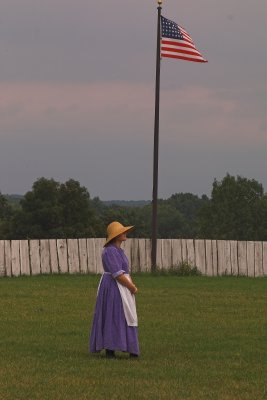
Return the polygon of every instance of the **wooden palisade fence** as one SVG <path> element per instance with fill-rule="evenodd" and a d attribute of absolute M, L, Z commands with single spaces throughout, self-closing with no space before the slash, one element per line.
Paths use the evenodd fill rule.
<path fill-rule="evenodd" d="M 62 239 L 28 240 L 0 240 L 0 276 L 9 276 L 32 275 L 55 273 L 83 273 L 102 273 L 101 253 L 105 239 L 91 239 Z M 157 249 L 157 260 L 158 268 L 165 269 L 185 261 L 198 268 L 206 276 L 228 275 L 239 275 L 255 277 L 267 276 L 267 242 L 215 240 L 171 239 L 159 239 Z M 151 267 L 151 239 L 128 239 L 124 247 L 125 252 L 130 261 L 133 272 L 150 271 Z"/>

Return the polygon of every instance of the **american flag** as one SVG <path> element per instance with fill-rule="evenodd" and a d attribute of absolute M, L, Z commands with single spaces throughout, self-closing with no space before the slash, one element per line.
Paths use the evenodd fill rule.
<path fill-rule="evenodd" d="M 189 34 L 181 27 L 176 23 L 162 16 L 161 17 L 161 57 L 165 57 L 179 59 L 196 62 L 207 62 L 196 48 Z"/>

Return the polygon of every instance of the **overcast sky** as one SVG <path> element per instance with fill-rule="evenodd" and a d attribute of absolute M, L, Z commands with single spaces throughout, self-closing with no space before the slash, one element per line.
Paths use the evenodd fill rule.
<path fill-rule="evenodd" d="M 157 3 L 153 0 L 96 0 L 0 0 L 0 192 L 23 194 L 31 189 L 33 182 L 40 177 L 53 178 L 61 183 L 72 177 L 88 188 L 91 197 L 99 196 L 101 200 L 118 199 L 152 199 L 156 35 Z M 187 192 L 210 195 L 214 178 L 220 180 L 228 173 L 256 179 L 267 189 L 267 0 L 163 0 L 162 15 L 179 23 L 189 32 L 199 50 L 210 62 L 203 64 L 163 58 L 161 65 L 159 171 L 159 197 L 166 198 L 176 192 Z"/>

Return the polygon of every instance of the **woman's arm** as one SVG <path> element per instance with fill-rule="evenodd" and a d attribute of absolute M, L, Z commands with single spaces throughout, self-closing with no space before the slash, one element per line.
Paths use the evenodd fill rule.
<path fill-rule="evenodd" d="M 132 294 L 133 294 L 137 293 L 138 289 L 137 288 L 129 278 L 123 274 L 121 274 L 115 278 L 118 282 L 129 289 Z"/>

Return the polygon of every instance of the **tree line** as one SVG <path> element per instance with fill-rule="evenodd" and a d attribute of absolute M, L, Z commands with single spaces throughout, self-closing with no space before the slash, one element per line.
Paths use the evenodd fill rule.
<path fill-rule="evenodd" d="M 33 182 L 32 190 L 26 193 L 21 200 L 15 204 L 11 203 L 8 197 L 0 193 L 0 239 L 30 239 L 63 238 L 105 237 L 107 225 L 116 219 L 125 225 L 135 225 L 136 229 L 131 233 L 131 237 L 151 238 L 151 220 L 152 208 L 151 203 L 134 207 L 122 204 L 106 204 L 97 197 L 91 198 L 87 189 L 74 179 L 70 179 L 64 183 L 42 177 Z M 190 193 L 176 193 L 167 199 L 158 199 L 158 238 L 196 238 L 263 241 L 267 241 L 267 195 L 264 191 L 263 185 L 255 180 L 227 174 L 220 182 L 216 178 L 213 183 L 211 197 L 204 195 L 200 197 Z"/>

